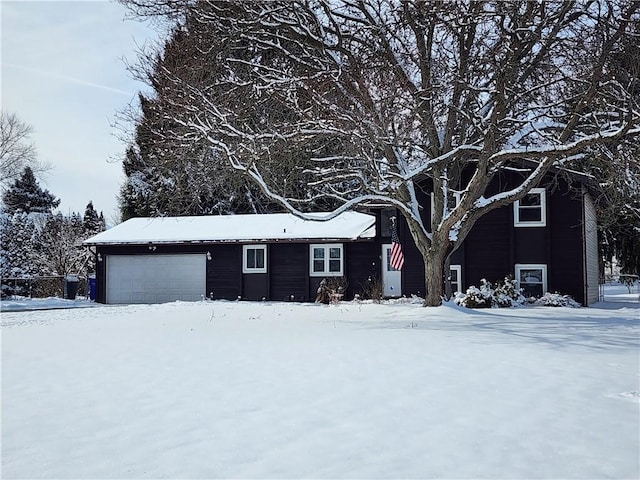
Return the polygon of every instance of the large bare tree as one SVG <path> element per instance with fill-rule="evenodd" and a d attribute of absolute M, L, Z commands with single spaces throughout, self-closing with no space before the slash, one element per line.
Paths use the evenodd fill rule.
<path fill-rule="evenodd" d="M 35 145 L 31 138 L 34 129 L 28 124 L 23 121 L 14 113 L 10 113 L 5 111 L 0 111 L 0 188 L 4 190 L 6 188 L 21 175 L 25 167 L 28 166 L 35 172 L 39 172 L 49 169 L 48 165 L 38 161 Z"/>
<path fill-rule="evenodd" d="M 123 0 L 136 15 L 159 15 L 176 22 L 196 42 L 198 54 L 174 69 L 167 66 L 161 74 L 174 91 L 170 116 L 187 130 L 182 140 L 206 141 L 215 155 L 258 184 L 269 197 L 303 218 L 307 204 L 324 199 L 337 206 L 325 219 L 359 206 L 388 205 L 400 211 L 425 262 L 426 305 L 440 305 L 446 264 L 478 219 L 487 213 L 524 197 L 551 169 L 601 146 L 632 138 L 640 134 L 640 104 L 632 86 L 638 74 L 623 82 L 609 71 L 611 55 L 624 43 L 638 44 L 639 1 L 463 1 L 309 0 L 274 2 L 214 1 L 210 2 Z M 489 195 L 488 187 L 497 174 L 517 163 L 523 179 L 515 188 Z M 423 220 L 417 189 L 426 179 L 434 193 L 432 226 Z M 304 195 L 292 195 L 290 176 L 308 185 Z M 629 60 L 637 67 L 638 57 Z"/>

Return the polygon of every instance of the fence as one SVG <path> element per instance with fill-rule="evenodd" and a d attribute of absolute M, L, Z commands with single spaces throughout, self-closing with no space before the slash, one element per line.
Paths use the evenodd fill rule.
<path fill-rule="evenodd" d="M 35 298 L 59 297 L 63 298 L 66 297 L 66 276 L 58 275 L 60 276 L 36 276 L 28 278 L 1 278 L 1 298 L 6 299 L 15 296 L 19 296 Z M 79 279 L 76 295 L 85 297 L 89 295 L 89 288 L 87 276 L 81 275 L 73 275 Z"/>

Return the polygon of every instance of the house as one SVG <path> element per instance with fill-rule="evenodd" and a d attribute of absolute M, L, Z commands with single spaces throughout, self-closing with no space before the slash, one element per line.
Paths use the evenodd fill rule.
<path fill-rule="evenodd" d="M 348 276 L 350 282 L 366 281 L 374 268 L 366 263 L 376 256 L 374 249 L 376 216 L 356 212 L 346 212 L 326 222 L 303 220 L 290 214 L 275 214 L 181 217 L 132 218 L 83 242 L 96 249 L 96 301 L 104 303 L 156 303 L 179 300 L 199 300 L 203 298 L 296 301 L 313 301 L 322 278 Z"/>
<path fill-rule="evenodd" d="M 425 282 L 423 260 L 405 224 L 393 209 L 380 209 L 368 213 L 346 212 L 326 222 L 299 219 L 291 214 L 269 214 L 193 217 L 134 218 L 86 240 L 84 244 L 93 248 L 97 257 L 97 301 L 104 303 L 155 303 L 178 300 L 199 300 L 203 298 L 292 301 L 313 301 L 323 278 L 344 278 L 347 282 L 345 297 L 352 298 L 368 288 L 375 279 L 380 279 L 385 297 L 424 296 Z M 479 285 L 482 278 L 496 282 L 511 273 L 528 295 L 538 296 L 549 290 L 571 295 L 586 306 L 598 300 L 598 277 L 597 230 L 593 198 L 585 188 L 576 188 L 560 178 L 554 177 L 515 204 L 494 210 L 479 220 L 451 260 L 451 282 L 453 291 L 464 291 L 469 285 Z M 399 217 L 398 234 L 405 256 L 404 266 L 400 272 L 391 267 L 391 217 Z M 424 220 L 428 225 L 431 201 L 429 188 L 426 183 L 420 193 Z M 505 189 L 509 182 L 502 177 L 492 188 Z"/>

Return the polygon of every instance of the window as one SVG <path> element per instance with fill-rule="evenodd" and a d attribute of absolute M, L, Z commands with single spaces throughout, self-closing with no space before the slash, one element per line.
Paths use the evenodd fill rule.
<path fill-rule="evenodd" d="M 461 272 L 461 265 L 450 265 L 450 276 L 451 292 L 454 294 L 462 291 Z"/>
<path fill-rule="evenodd" d="M 546 202 L 545 189 L 541 188 L 537 188 L 531 190 L 524 198 L 514 203 L 514 225 L 518 227 L 529 227 L 546 226 Z"/>
<path fill-rule="evenodd" d="M 391 272 L 400 271 L 392 266 L 391 263 L 392 253 L 392 247 L 391 245 L 387 247 L 386 248 L 385 254 L 386 264 L 386 270 L 387 272 Z"/>
<path fill-rule="evenodd" d="M 312 244 L 310 247 L 310 276 L 343 276 L 343 244 Z"/>
<path fill-rule="evenodd" d="M 391 217 L 396 217 L 396 210 L 393 208 L 385 208 L 381 210 L 381 231 L 380 233 L 381 237 L 391 237 L 392 233 L 392 226 Z"/>
<path fill-rule="evenodd" d="M 527 297 L 541 297 L 547 290 L 547 269 L 546 265 L 522 264 L 516 264 L 515 269 L 515 277 L 518 283 L 518 288 L 523 289 L 523 294 Z"/>
<path fill-rule="evenodd" d="M 267 250 L 266 245 L 245 245 L 243 248 L 243 273 L 267 273 Z"/>

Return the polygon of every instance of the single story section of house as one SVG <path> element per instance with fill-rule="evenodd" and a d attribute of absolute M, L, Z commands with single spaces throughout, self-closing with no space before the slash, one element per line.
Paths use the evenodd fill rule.
<path fill-rule="evenodd" d="M 380 249 L 374 241 L 376 237 L 376 216 L 356 212 L 345 212 L 327 221 L 304 220 L 291 214 L 267 214 L 187 217 L 133 218 L 86 240 L 83 244 L 96 250 L 96 301 L 103 303 L 156 303 L 180 300 L 191 301 L 204 298 L 293 301 L 313 301 L 322 278 L 344 278 L 354 291 L 380 269 L 375 263 Z"/>

